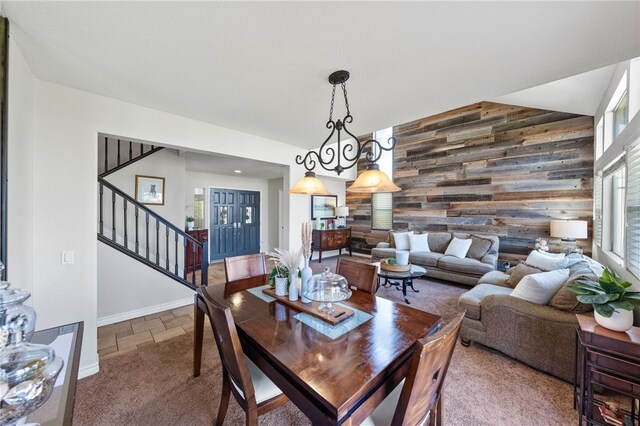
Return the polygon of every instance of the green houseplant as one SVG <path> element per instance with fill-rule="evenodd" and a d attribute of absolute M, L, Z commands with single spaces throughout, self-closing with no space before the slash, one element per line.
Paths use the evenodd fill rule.
<path fill-rule="evenodd" d="M 187 229 L 189 230 L 193 230 L 195 223 L 195 218 L 191 216 L 187 216 L 186 219 Z"/>
<path fill-rule="evenodd" d="M 577 300 L 583 303 L 593 305 L 595 312 L 594 316 L 597 322 L 604 327 L 617 331 L 627 331 L 633 324 L 633 309 L 640 305 L 640 292 L 628 291 L 632 284 L 619 278 L 614 272 L 606 268 L 598 281 L 586 280 L 579 280 L 573 285 L 567 288 L 576 294 Z"/>

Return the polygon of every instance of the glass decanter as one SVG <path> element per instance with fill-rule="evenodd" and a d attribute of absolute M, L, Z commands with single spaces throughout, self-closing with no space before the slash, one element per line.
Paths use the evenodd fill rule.
<path fill-rule="evenodd" d="M 36 320 L 36 315 L 35 310 L 31 307 L 22 303 L 30 297 L 30 292 L 18 289 L 11 289 L 9 281 L 0 281 L 0 349 L 10 344 L 15 342 L 15 324 L 21 318 L 25 321 L 21 326 L 21 340 L 30 340 L 34 332 Z M 4 269 L 4 265 L 0 262 L 0 272 Z"/>
<path fill-rule="evenodd" d="M 54 388 L 56 379 L 64 365 L 62 358 L 56 356 L 54 351 L 50 346 L 28 343 L 22 339 L 24 329 L 27 325 L 25 318 L 19 318 L 12 324 L 14 341 L 0 351 L 0 424 L 13 424 L 44 404 L 50 396 Z"/>

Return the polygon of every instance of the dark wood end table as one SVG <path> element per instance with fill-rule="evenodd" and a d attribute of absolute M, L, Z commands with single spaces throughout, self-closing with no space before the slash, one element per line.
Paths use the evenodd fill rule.
<path fill-rule="evenodd" d="M 396 272 L 384 270 L 380 266 L 380 262 L 375 262 L 373 263 L 378 269 L 378 288 L 382 286 L 387 288 L 393 286 L 399 291 L 402 291 L 404 301 L 408 304 L 410 304 L 407 295 L 407 287 L 410 287 L 415 293 L 419 292 L 419 290 L 415 289 L 413 285 L 413 279 L 421 277 L 427 274 L 427 272 L 425 268 L 415 265 L 411 265 L 410 271 L 402 272 Z M 381 278 L 384 278 L 384 283 L 381 284 Z"/>

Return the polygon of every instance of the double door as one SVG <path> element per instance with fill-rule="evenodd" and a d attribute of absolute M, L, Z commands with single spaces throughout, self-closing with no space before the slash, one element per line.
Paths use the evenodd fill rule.
<path fill-rule="evenodd" d="M 256 253 L 260 251 L 260 193 L 255 191 L 249 191 L 212 188 L 210 192 L 210 230 L 211 234 L 210 249 L 210 257 L 211 261 L 224 259 L 228 257 Z"/>

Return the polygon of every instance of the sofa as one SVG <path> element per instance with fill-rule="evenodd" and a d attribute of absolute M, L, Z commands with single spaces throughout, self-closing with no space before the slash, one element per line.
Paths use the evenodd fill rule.
<path fill-rule="evenodd" d="M 462 344 L 468 346 L 472 341 L 497 350 L 526 364 L 569 382 L 573 381 L 575 364 L 575 336 L 577 324 L 576 314 L 585 314 L 592 315 L 592 306 L 577 302 L 576 295 L 566 288 L 581 279 L 596 280 L 602 274 L 603 266 L 587 257 L 576 253 L 566 257 L 566 262 L 563 268 L 569 268 L 569 276 L 552 298 L 548 305 L 537 304 L 511 295 L 513 290 L 509 274 L 497 271 L 491 272 L 480 278 L 477 286 L 459 297 L 459 308 L 467 310 L 461 326 L 460 335 Z"/>
<path fill-rule="evenodd" d="M 430 252 L 418 251 L 409 251 L 409 262 L 423 267 L 427 270 L 427 277 L 434 278 L 475 286 L 482 275 L 496 270 L 498 257 L 499 239 L 495 236 L 480 236 L 464 233 L 434 232 L 428 232 L 427 240 Z M 371 251 L 372 261 L 378 261 L 382 259 L 395 257 L 396 251 L 393 235 L 394 231 L 389 231 L 387 242 L 380 243 Z M 453 237 L 461 239 L 472 239 L 472 244 L 466 257 L 462 258 L 444 254 Z"/>

